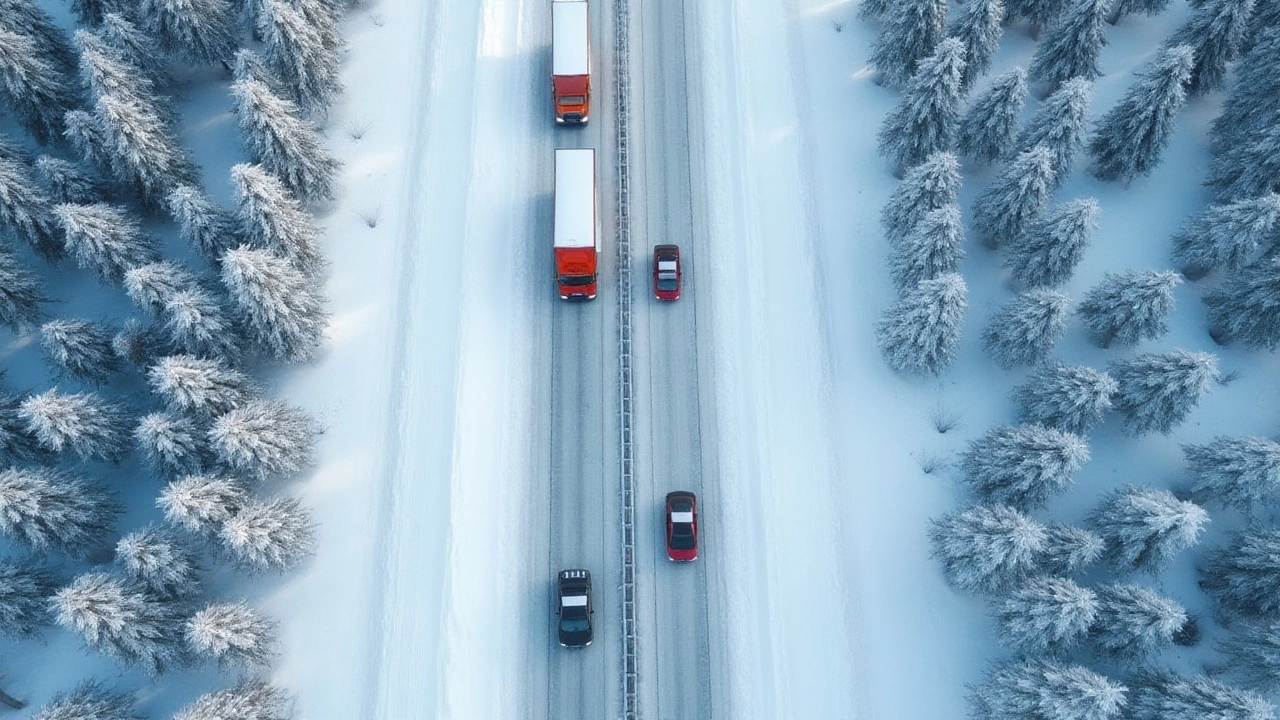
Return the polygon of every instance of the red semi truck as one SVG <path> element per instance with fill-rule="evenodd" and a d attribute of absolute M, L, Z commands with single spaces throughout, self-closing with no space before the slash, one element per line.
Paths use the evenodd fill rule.
<path fill-rule="evenodd" d="M 552 91 L 556 123 L 586 123 L 589 117 L 590 97 L 590 39 L 588 5 L 587 0 L 553 0 L 552 7 L 553 16 Z"/>
<path fill-rule="evenodd" d="M 593 300 L 597 293 L 597 258 L 599 250 L 596 215 L 595 149 L 556 149 L 555 154 L 554 222 L 554 248 L 557 284 L 561 299 L 569 300 Z"/>

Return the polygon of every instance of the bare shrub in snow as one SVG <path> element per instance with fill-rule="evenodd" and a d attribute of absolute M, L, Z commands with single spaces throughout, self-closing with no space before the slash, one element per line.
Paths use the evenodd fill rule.
<path fill-rule="evenodd" d="M 327 317 L 316 282 L 294 266 L 291 261 L 270 251 L 242 247 L 228 251 L 223 257 L 222 278 L 253 339 L 273 357 L 280 360 L 299 362 L 312 358 L 319 349 Z"/>
<path fill-rule="evenodd" d="M 219 534 L 223 546 L 239 566 L 254 571 L 287 571 L 314 552 L 314 527 L 309 514 L 296 499 L 282 498 L 269 501 L 248 503 L 222 525 Z"/>
<path fill-rule="evenodd" d="M 1041 369 L 1013 393 L 1020 421 L 1050 427 L 1081 436 L 1100 423 L 1105 412 L 1111 408 L 1113 396 L 1118 388 L 1117 382 L 1104 372 L 1084 366 L 1070 366 L 1055 364 Z"/>
<path fill-rule="evenodd" d="M 9 469 L 0 472 L 0 531 L 36 552 L 61 551 L 73 557 L 83 557 L 99 547 L 113 529 L 120 507 L 101 487 L 80 477 L 66 475 L 51 469 Z"/>
<path fill-rule="evenodd" d="M 1100 347 L 1109 347 L 1113 344 L 1132 346 L 1143 340 L 1159 338 L 1167 332 L 1167 320 L 1174 304 L 1174 292 L 1183 279 L 1175 271 L 1130 271 L 1118 274 L 1107 273 L 1103 281 L 1088 291 L 1077 311 Z"/>
<path fill-rule="evenodd" d="M 196 655 L 209 658 L 223 665 L 237 666 L 249 669 L 268 666 L 273 656 L 276 637 L 275 624 L 243 602 L 208 604 L 187 621 L 185 631 L 187 643 Z"/>
<path fill-rule="evenodd" d="M 71 450 L 82 459 L 99 458 L 115 462 L 128 453 L 126 414 L 121 406 L 92 393 L 62 394 L 55 388 L 38 395 L 29 397 L 20 404 L 19 411 L 29 431 L 45 449 L 58 453 Z"/>
<path fill-rule="evenodd" d="M 1196 544 L 1209 519 L 1208 513 L 1196 503 L 1178 500 L 1170 491 L 1150 488 L 1130 487 L 1112 491 L 1092 513 L 1091 522 L 1106 543 L 1108 556 L 1121 569 L 1126 571 L 1141 570 L 1155 574 L 1165 569 L 1177 553 Z"/>
<path fill-rule="evenodd" d="M 164 511 L 166 520 L 175 525 L 196 533 L 209 534 L 213 533 L 250 502 L 248 494 L 235 480 L 210 476 L 193 475 L 168 483 L 162 491 L 156 505 Z"/>
<path fill-rule="evenodd" d="M 1117 383 L 1118 389 L 1112 399 L 1113 407 L 1124 417 L 1124 430 L 1131 435 L 1140 435 L 1154 431 L 1166 434 L 1182 421 L 1198 404 L 1202 396 L 1211 389 L 1218 376 L 1217 361 L 1214 355 L 1177 350 L 1172 352 L 1144 354 L 1111 364 L 1110 373 Z"/>
<path fill-rule="evenodd" d="M 128 269 L 155 261 L 158 256 L 155 239 L 141 231 L 137 222 L 122 208 L 105 204 L 80 205 L 62 204 L 54 207 L 54 213 L 65 234 L 66 248 L 80 267 L 95 271 L 103 279 L 119 281 Z"/>
<path fill-rule="evenodd" d="M 200 592 L 200 568 L 193 553 L 182 545 L 174 536 L 154 526 L 150 526 L 129 534 L 120 539 L 116 546 L 116 562 L 126 576 L 155 597 L 168 600 L 192 597 Z"/>
<path fill-rule="evenodd" d="M 1008 154 L 1012 145 L 1018 120 L 1022 112 L 1028 92 L 1025 71 L 1018 66 L 995 78 L 984 91 L 971 101 L 957 128 L 956 151 L 982 164 L 988 164 Z M 997 3 L 1001 0 L 970 0 L 971 4 Z"/>
<path fill-rule="evenodd" d="M 1002 503 L 1021 509 L 1043 506 L 1050 497 L 1063 491 L 1071 485 L 1081 464 L 1089 458 L 1088 447 L 1084 440 L 1072 434 L 1035 425 L 998 426 L 970 443 L 961 463 L 963 473 L 977 495 L 985 502 Z"/>
<path fill-rule="evenodd" d="M 183 355 L 162 358 L 148 370 L 148 376 L 152 389 L 164 398 L 170 406 L 179 410 L 205 415 L 221 415 L 247 403 L 256 396 L 256 388 L 252 380 L 247 375 L 216 360 Z"/>
<path fill-rule="evenodd" d="M 202 468 L 207 450 L 205 443 L 205 434 L 192 418 L 173 412 L 158 413 L 143 415 L 134 430 L 134 439 L 152 469 L 163 476 L 174 476 L 197 472 Z"/>
<path fill-rule="evenodd" d="M 877 341 L 888 364 L 896 371 L 917 374 L 940 374 L 953 363 L 967 303 L 967 287 L 959 273 L 945 273 L 936 277 L 923 281 L 887 310 L 876 326 Z"/>
<path fill-rule="evenodd" d="M 969 701 L 973 716 L 977 720 L 1118 720 L 1125 706 L 1128 688 L 1082 666 L 1065 664 L 1042 658 L 1024 658 L 1008 661 L 990 670 L 982 682 L 971 688 Z"/>
<path fill-rule="evenodd" d="M 1070 300 L 1065 294 L 1049 290 L 1032 290 L 1020 294 L 992 315 L 983 332 L 983 347 L 1003 368 L 1010 369 L 1021 364 L 1036 364 L 1047 358 L 1054 346 L 1065 333 Z"/>
<path fill-rule="evenodd" d="M 40 628 L 51 621 L 47 607 L 47 599 L 56 589 L 56 579 L 53 573 L 32 561 L 18 562 L 0 559 L 0 632 L 15 638 L 23 638 L 35 635 Z"/>
<path fill-rule="evenodd" d="M 948 581 L 961 590 L 986 593 L 996 592 L 1017 584 L 1037 571 L 1038 558 L 1045 552 L 1048 538 L 1044 527 L 1032 518 L 1006 506 L 975 505 L 931 520 L 929 532 L 933 556 L 941 562 Z"/>
<path fill-rule="evenodd" d="M 283 690 L 262 680 L 246 680 L 231 688 L 200 696 L 196 701 L 182 709 L 174 716 L 172 720 L 288 720 L 292 716 L 290 698 Z"/>
<path fill-rule="evenodd" d="M 1096 594 L 1092 591 L 1062 577 L 1038 577 L 1031 579 L 1011 592 L 996 605 L 996 612 L 1002 642 L 1016 651 L 1030 655 L 1054 655 L 1068 651 L 1085 637 L 1095 620 L 1098 611 Z"/>
<path fill-rule="evenodd" d="M 1261 437 L 1246 437 L 1236 438 L 1220 436 L 1206 444 L 1187 444 L 1182 446 L 1188 469 L 1195 478 L 1193 490 L 1198 497 L 1215 499 L 1226 505 L 1248 510 L 1280 497 L 1280 443 Z"/>
<path fill-rule="evenodd" d="M 181 662 L 181 619 L 175 604 L 150 597 L 144 592 L 130 588 L 125 582 L 104 573 L 89 573 L 77 577 L 71 584 L 57 592 L 50 600 L 57 622 L 65 628 L 80 635 L 88 647 L 108 655 L 126 664 L 139 666 L 154 674 L 159 674 Z"/>
<path fill-rule="evenodd" d="M 53 367 L 66 374 L 95 383 L 104 382 L 119 366 L 111 342 L 112 333 L 103 325 L 82 320 L 62 320 L 50 321 L 41 326 L 41 344 L 46 358 Z"/>
<path fill-rule="evenodd" d="M 293 474 L 310 465 L 315 438 L 318 432 L 315 422 L 303 411 L 278 400 L 259 399 L 246 402 L 216 418 L 209 432 L 210 443 L 217 457 L 230 467 L 260 480 Z"/>

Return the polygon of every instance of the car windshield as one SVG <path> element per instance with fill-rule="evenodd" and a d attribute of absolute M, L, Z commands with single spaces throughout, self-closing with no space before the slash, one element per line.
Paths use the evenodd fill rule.
<path fill-rule="evenodd" d="M 563 619 L 561 622 L 561 628 L 566 632 L 586 632 L 589 628 L 589 623 L 587 619 L 583 618 L 581 619 Z"/>
<path fill-rule="evenodd" d="M 559 278 L 560 284 L 567 286 L 583 286 L 592 284 L 595 280 L 594 276 L 588 275 L 575 276 L 567 275 L 561 275 Z"/>
<path fill-rule="evenodd" d="M 560 99 L 560 103 L 564 105 L 579 105 L 584 102 L 585 98 L 584 96 L 565 96 Z"/>

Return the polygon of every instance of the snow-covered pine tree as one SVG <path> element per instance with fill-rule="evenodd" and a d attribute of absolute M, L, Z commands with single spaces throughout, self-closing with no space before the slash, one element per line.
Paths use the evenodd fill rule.
<path fill-rule="evenodd" d="M 315 422 L 303 411 L 278 400 L 259 399 L 246 402 L 217 417 L 208 433 L 210 444 L 219 460 L 241 473 L 260 480 L 294 474 L 310 465 L 315 440 L 318 430 Z"/>
<path fill-rule="evenodd" d="M 132 22 L 120 11 L 104 13 L 101 29 L 98 30 L 100 37 L 121 53 L 123 59 L 143 72 L 157 91 L 170 85 L 173 82 L 168 70 L 169 63 L 156 60 L 166 56 L 156 41 L 155 37 Z"/>
<path fill-rule="evenodd" d="M 1003 169 L 996 178 L 979 196 L 974 204 L 974 227 L 988 248 L 994 249 L 1005 243 L 1015 241 L 1035 218 L 1042 208 L 1056 182 L 1054 167 L 1054 153 L 1044 145 L 1022 152 Z"/>
<path fill-rule="evenodd" d="M 961 460 L 961 470 L 977 496 L 984 502 L 1005 504 L 1023 510 L 1043 506 L 1051 496 L 1061 493 L 1071 485 L 1081 464 L 1090 458 L 1087 443 L 1075 435 L 1036 425 L 1015 426 L 998 426 L 970 443 Z"/>
<path fill-rule="evenodd" d="M 1065 332 L 1070 300 L 1065 294 L 1050 290 L 1039 289 L 1021 293 L 993 314 L 984 328 L 982 337 L 984 349 L 1006 370 L 1019 365 L 1033 365 L 1045 360 Z"/>
<path fill-rule="evenodd" d="M 251 378 L 217 360 L 186 355 L 176 355 L 159 359 L 148 371 L 148 377 L 152 390 L 158 394 L 174 409 L 202 416 L 222 415 L 246 404 L 255 398 L 257 391 Z"/>
<path fill-rule="evenodd" d="M 198 472 L 203 467 L 206 453 L 205 434 L 191 417 L 173 412 L 149 413 L 141 418 L 134 430 L 134 439 L 152 469 L 160 475 L 173 476 Z"/>
<path fill-rule="evenodd" d="M 1228 614 L 1247 616 L 1274 616 L 1280 609 L 1280 530 L 1263 528 L 1252 528 L 1235 532 L 1228 545 L 1212 554 L 1200 568 L 1200 586 L 1213 597 Z"/>
<path fill-rule="evenodd" d="M 0 23 L 0 98 L 18 120 L 40 144 L 45 144 L 58 138 L 64 130 L 64 114 L 79 102 L 75 87 L 58 69 L 47 55 L 40 50 L 36 39 L 7 29 Z"/>
<path fill-rule="evenodd" d="M 1062 577 L 1035 577 L 1011 592 L 995 605 L 1002 643 L 1020 653 L 1039 656 L 1054 655 L 1068 651 L 1086 636 L 1097 615 L 1097 600 L 1093 591 Z"/>
<path fill-rule="evenodd" d="M 175 186 L 198 183 L 197 169 L 180 144 L 164 109 L 135 98 L 109 95 L 97 97 L 94 109 L 108 152 L 109 169 L 116 179 L 132 187 L 149 207 L 162 208 L 167 194 Z"/>
<path fill-rule="evenodd" d="M 1094 173 L 1100 179 L 1129 181 L 1136 175 L 1149 173 L 1157 164 L 1173 130 L 1173 119 L 1186 101 L 1185 84 L 1193 68 L 1194 58 L 1192 47 L 1181 45 L 1163 50 L 1146 68 L 1138 72 L 1138 78 L 1122 98 L 1098 123 L 1089 144 L 1089 151 L 1094 161 Z"/>
<path fill-rule="evenodd" d="M 236 666 L 248 669 L 267 667 L 274 653 L 276 631 L 274 623 L 243 602 L 208 604 L 186 622 L 185 635 L 188 645 L 196 655 L 212 659 L 224 666 Z"/>
<path fill-rule="evenodd" d="M 1004 262 L 1015 284 L 1028 289 L 1051 287 L 1068 281 L 1079 263 L 1096 227 L 1100 208 L 1095 198 L 1080 198 L 1055 205 L 1036 218 L 1022 235 L 1008 244 L 1009 252 Z"/>
<path fill-rule="evenodd" d="M 1029 24 L 1033 38 L 1038 38 L 1042 28 L 1053 23 L 1063 10 L 1063 0 L 1006 0 L 1007 15 L 1006 22 L 1024 18 Z"/>
<path fill-rule="evenodd" d="M 1166 9 L 1171 0 L 1114 0 L 1110 10 L 1108 20 L 1112 25 L 1116 24 L 1121 17 L 1128 14 L 1141 14 L 1151 16 L 1157 15 Z"/>
<path fill-rule="evenodd" d="M 112 346 L 116 356 L 136 368 L 142 368 L 150 364 L 156 356 L 164 353 L 166 349 L 154 325 L 144 323 L 136 318 L 128 318 L 112 340 Z"/>
<path fill-rule="evenodd" d="M 1140 435 L 1154 431 L 1167 434 L 1195 408 L 1205 393 L 1209 391 L 1218 378 L 1217 359 L 1211 354 L 1177 350 L 1164 353 L 1149 353 L 1113 363 L 1110 368 L 1110 375 L 1116 380 L 1118 388 L 1112 398 L 1113 408 L 1123 416 L 1125 433 L 1132 435 Z"/>
<path fill-rule="evenodd" d="M 104 204 L 78 205 L 69 203 L 54 206 L 54 215 L 65 234 L 66 248 L 82 268 L 94 270 L 102 279 L 120 281 L 128 268 L 155 261 L 158 256 L 155 239 L 142 231 L 138 224 L 123 207 Z"/>
<path fill-rule="evenodd" d="M 16 332 L 39 323 L 43 313 L 38 304 L 48 301 L 42 292 L 41 283 L 37 277 L 24 268 L 14 255 L 0 246 L 0 324 L 7 326 Z"/>
<path fill-rule="evenodd" d="M 1186 91 L 1190 97 L 1197 97 L 1220 87 L 1224 84 L 1228 64 L 1239 56 L 1254 6 L 1254 0 L 1204 0 L 1197 5 L 1188 19 L 1167 41 L 1169 46 L 1184 45 L 1193 48 L 1194 64 L 1187 82 Z"/>
<path fill-rule="evenodd" d="M 1213 189 L 1216 197 L 1220 202 L 1232 202 L 1280 190 L 1280 184 L 1276 180 L 1276 173 L 1280 171 L 1280 160 L 1275 156 L 1280 150 L 1280 124 L 1273 123 L 1259 128 L 1257 134 L 1248 136 L 1234 135 L 1240 142 L 1224 149 L 1215 156 L 1210 165 L 1209 176 L 1205 184 Z M 1280 119 L 1279 113 L 1272 119 Z"/>
<path fill-rule="evenodd" d="M 944 35 L 947 9 L 945 0 L 902 0 L 890 4 L 882 15 L 883 26 L 873 45 L 871 62 L 877 69 L 880 83 L 892 87 L 904 87 L 915 74 L 920 61 L 932 54 Z"/>
<path fill-rule="evenodd" d="M 1099 536 L 1085 529 L 1062 523 L 1051 523 L 1045 527 L 1046 537 L 1045 547 L 1037 560 L 1037 566 L 1040 572 L 1052 575 L 1066 575 L 1078 572 L 1097 562 L 1103 555 L 1106 545 Z"/>
<path fill-rule="evenodd" d="M 1263 437 L 1234 437 L 1219 436 L 1204 445 L 1188 444 L 1182 446 L 1188 469 L 1194 477 L 1193 491 L 1198 497 L 1215 499 L 1226 505 L 1246 510 L 1280 498 L 1280 443 Z"/>
<path fill-rule="evenodd" d="M 1106 373 L 1089 367 L 1052 364 L 1041 369 L 1013 392 L 1020 422 L 1037 424 L 1077 435 L 1083 436 L 1100 423 L 1105 412 L 1111 408 L 1113 396 L 1118 388 L 1117 383 Z"/>
<path fill-rule="evenodd" d="M 1015 146 L 1020 152 L 1041 145 L 1049 149 L 1053 156 L 1053 162 L 1055 183 L 1060 185 L 1071 171 L 1075 156 L 1082 146 L 1085 132 L 1085 121 L 1092 95 L 1091 83 L 1081 78 L 1073 78 L 1064 81 L 1053 94 L 1047 98 L 1019 134 Z"/>
<path fill-rule="evenodd" d="M 1245 623 L 1226 636 L 1220 650 L 1227 658 L 1228 667 L 1234 676 L 1247 687 L 1272 694 L 1280 684 L 1280 620 L 1265 620 Z"/>
<path fill-rule="evenodd" d="M 0 394 L 0 463 L 13 465 L 32 464 L 47 459 L 46 452 L 28 430 L 20 410 L 22 398 Z"/>
<path fill-rule="evenodd" d="M 242 48 L 236 51 L 233 62 L 232 74 L 235 81 L 254 81 L 264 83 L 279 95 L 278 85 L 279 83 L 257 53 L 247 48 Z"/>
<path fill-rule="evenodd" d="M 144 69 L 145 65 L 132 63 L 126 53 L 96 33 L 81 29 L 76 31 L 73 37 L 79 53 L 79 79 L 91 99 L 107 96 L 131 99 L 149 105 L 164 106 L 166 115 L 173 118 L 173 110 L 167 102 L 159 97 L 151 79 Z"/>
<path fill-rule="evenodd" d="M 59 319 L 44 323 L 41 327 L 41 345 L 47 361 L 61 373 L 95 383 L 104 382 L 119 366 L 111 343 L 112 331 L 101 324 L 83 320 Z"/>
<path fill-rule="evenodd" d="M 130 694 L 113 690 L 96 681 L 85 681 L 69 692 L 57 693 L 50 703 L 43 706 L 31 716 L 31 720 L 140 720 L 140 716 L 136 714 L 134 697 Z"/>
<path fill-rule="evenodd" d="M 310 217 L 282 183 L 259 165 L 239 164 L 233 167 L 231 173 L 238 201 L 237 215 L 242 231 L 252 244 L 270 249 L 289 260 L 308 277 L 316 277 L 324 267 L 324 261 L 316 245 L 318 231 Z"/>
<path fill-rule="evenodd" d="M 271 356 L 277 359 L 299 362 L 311 359 L 319 349 L 327 318 L 316 281 L 297 268 L 291 260 L 266 249 L 254 249 L 242 246 L 226 252 L 223 257 L 221 277 L 253 340 Z"/>
<path fill-rule="evenodd" d="M 337 24 L 337 17 L 333 9 L 316 0 L 257 0 L 259 6 L 256 28 L 263 40 L 265 60 L 291 99 L 310 114 L 322 114 L 342 89 L 339 73 L 340 53 L 343 43 Z"/>
<path fill-rule="evenodd" d="M 1130 662 L 1138 662 L 1170 646 L 1177 634 L 1189 620 L 1186 610 L 1173 600 L 1144 587 L 1130 584 L 1111 584 L 1097 587 L 1098 611 L 1095 624 L 1091 631 L 1091 641 L 1100 652 Z"/>
<path fill-rule="evenodd" d="M 28 148 L 15 142 L 12 138 L 0 133 L 0 160 L 14 162 L 21 166 L 27 166 L 34 163 L 34 158 Z"/>
<path fill-rule="evenodd" d="M 115 558 L 124 575 L 157 598 L 168 600 L 193 597 L 199 593 L 201 585 L 200 568 L 193 553 L 169 533 L 155 526 L 149 526 L 124 536 L 117 544 Z"/>
<path fill-rule="evenodd" d="M 1004 15 L 1004 0 L 965 0 L 958 13 L 948 27 L 947 34 L 964 44 L 966 61 L 961 78 L 962 91 L 967 91 L 978 77 L 987 71 L 1001 35 Z"/>
<path fill-rule="evenodd" d="M 1047 92 L 1055 92 L 1061 84 L 1074 78 L 1087 82 L 1100 77 L 1102 73 L 1097 64 L 1101 49 L 1107 43 L 1102 26 L 1112 0 L 1073 0 L 1049 27 L 1048 31 L 1036 50 L 1029 69 L 1029 77 L 1044 87 Z"/>
<path fill-rule="evenodd" d="M 967 287 L 959 273 L 945 273 L 921 282 L 886 311 L 876 326 L 877 341 L 887 362 L 894 370 L 905 373 L 938 375 L 951 366 L 954 360 L 967 303 Z"/>
<path fill-rule="evenodd" d="M 80 156 L 104 176 L 112 176 L 111 150 L 108 146 L 109 141 L 99 119 L 91 113 L 81 110 L 71 110 L 64 115 L 64 136 Z"/>
<path fill-rule="evenodd" d="M 94 393 L 61 394 L 55 387 L 43 393 L 26 398 L 19 407 L 19 413 L 26 423 L 27 429 L 45 449 L 57 453 L 70 450 L 82 459 L 99 458 L 117 462 L 128 452 L 127 433 L 127 415 L 123 407 Z"/>
<path fill-rule="evenodd" d="M 1136 684 L 1128 716 L 1134 720 L 1203 720 L 1210 718 L 1217 720 L 1275 720 L 1275 707 L 1262 696 L 1230 686 L 1206 675 L 1186 677 L 1162 670 L 1148 673 Z"/>
<path fill-rule="evenodd" d="M 956 151 L 982 164 L 988 164 L 1007 154 L 1012 144 L 1018 118 L 1021 114 L 1028 91 L 1025 80 L 1025 71 L 1018 66 L 995 78 L 980 95 L 971 101 L 958 126 L 956 140 Z M 971 0 L 976 3 L 985 0 Z"/>
<path fill-rule="evenodd" d="M 1275 117 L 1280 116 L 1280 79 L 1273 70 L 1280 61 L 1280 24 L 1259 26 L 1253 35 L 1248 48 L 1233 68 L 1231 88 L 1222 104 L 1222 110 L 1212 125 L 1210 133 L 1210 150 L 1216 157 L 1231 149 L 1244 144 L 1260 135 L 1274 124 Z M 1262 14 L 1263 5 L 1259 5 L 1254 17 Z"/>
<path fill-rule="evenodd" d="M 898 175 L 937 152 L 949 149 L 953 142 L 963 90 L 961 80 L 965 61 L 963 44 L 955 38 L 946 38 L 938 44 L 935 52 L 919 62 L 917 71 L 908 82 L 900 102 L 885 118 L 878 135 L 879 151 L 894 167 Z"/>
<path fill-rule="evenodd" d="M 928 212 L 917 224 L 913 231 L 891 249 L 889 259 L 891 277 L 899 293 L 906 293 L 920 282 L 945 273 L 954 273 L 965 254 L 963 246 L 964 237 L 959 208 L 953 205 Z"/>
<path fill-rule="evenodd" d="M 105 573 L 87 573 L 74 579 L 71 584 L 58 591 L 49 601 L 57 622 L 65 628 L 77 632 L 89 647 L 112 657 L 126 664 L 139 666 L 156 675 L 178 664 L 182 658 L 181 636 L 182 620 L 176 604 L 154 598 Z"/>
<path fill-rule="evenodd" d="M 40 628 L 51 621 L 47 611 L 47 598 L 52 595 L 58 583 L 52 571 L 32 561 L 20 562 L 9 560 L 0 560 L 0 632 L 15 638 L 29 637 L 36 634 Z"/>
<path fill-rule="evenodd" d="M 231 91 L 236 103 L 241 139 L 253 160 L 278 179 L 289 192 L 304 200 L 311 201 L 332 198 L 336 172 L 340 165 L 323 144 L 320 134 L 311 124 L 300 117 L 300 109 L 292 102 L 275 94 L 267 84 L 252 79 L 234 82 Z"/>
<path fill-rule="evenodd" d="M 910 234 L 925 215 L 931 211 L 957 205 L 961 177 L 959 160 L 951 152 L 939 152 L 931 156 L 924 162 L 910 169 L 889 198 L 881 213 L 881 223 L 887 238 L 893 246 Z"/>
<path fill-rule="evenodd" d="M 292 716 L 289 697 L 285 691 L 263 680 L 252 679 L 243 681 L 234 687 L 203 695 L 177 713 L 172 720 L 289 720 Z"/>
<path fill-rule="evenodd" d="M 100 181 L 88 173 L 75 163 L 48 155 L 41 155 L 36 160 L 33 167 L 37 177 L 54 202 L 87 204 L 95 202 L 101 199 L 103 192 Z"/>
<path fill-rule="evenodd" d="M 196 286 L 195 277 L 187 268 L 177 262 L 169 260 L 158 261 L 132 267 L 124 273 L 123 282 L 127 294 L 136 305 L 157 314 L 166 306 L 175 295 Z"/>
<path fill-rule="evenodd" d="M 1260 250 L 1269 250 L 1275 243 L 1276 232 L 1280 227 L 1280 194 L 1269 192 L 1263 195 L 1227 203 L 1211 205 L 1185 224 L 1173 237 L 1173 260 L 1181 266 L 1181 271 L 1189 280 L 1196 280 L 1216 269 L 1236 270 L 1258 259 Z"/>
<path fill-rule="evenodd" d="M 980 593 L 994 593 L 1019 584 L 1038 571 L 1039 561 L 1048 548 L 1048 535 L 1044 526 L 1012 508 L 998 505 L 974 505 L 962 511 L 953 512 L 930 521 L 929 534 L 933 556 L 941 562 L 948 581 L 961 590 Z"/>
<path fill-rule="evenodd" d="M 1204 299 L 1209 311 L 1210 336 L 1220 344 L 1238 341 L 1250 349 L 1273 349 L 1280 344 L 1280 280 L 1280 256 L 1271 255 L 1241 269 L 1221 285 L 1205 294 Z"/>
<path fill-rule="evenodd" d="M 99 486 L 83 478 L 67 475 L 52 469 L 11 469 L 0 471 L 0 532 L 40 554 L 55 549 L 73 557 L 84 557 L 101 545 L 112 531 L 121 507 Z"/>
<path fill-rule="evenodd" d="M 166 304 L 163 311 L 164 327 L 173 346 L 185 352 L 198 356 L 211 357 L 233 362 L 239 358 L 242 344 L 239 330 L 225 305 L 209 291 L 202 287 L 194 287 L 174 294 Z"/>
<path fill-rule="evenodd" d="M 61 257 L 63 250 L 63 239 L 54 215 L 54 208 L 23 166 L 13 160 L 0 159 L 0 229 L 6 229 L 26 241 L 43 256 L 50 259 Z"/>
<path fill-rule="evenodd" d="M 119 7 L 119 0 L 71 0 L 71 9 L 83 24 L 93 27 L 102 24 L 105 15 Z"/>
<path fill-rule="evenodd" d="M 61 77 L 68 77 L 74 74 L 75 62 L 75 52 L 69 42 L 65 31 L 38 3 L 31 0 L 0 0 L 0 27 L 14 33 L 33 39 L 36 47 L 49 61 L 54 71 Z"/>
<path fill-rule="evenodd" d="M 1111 491 L 1090 516 L 1090 521 L 1106 544 L 1108 557 L 1123 571 L 1141 570 L 1155 574 L 1164 570 L 1177 553 L 1196 544 L 1209 519 L 1208 513 L 1196 503 L 1180 500 L 1167 490 L 1138 487 L 1128 487 Z"/>
<path fill-rule="evenodd" d="M 893 5 L 893 0 L 864 0 L 859 4 L 858 13 L 858 17 L 863 20 L 874 21 L 880 20 Z"/>
<path fill-rule="evenodd" d="M 215 532 L 250 502 L 247 492 L 232 479 L 200 475 L 193 475 L 168 483 L 162 491 L 156 503 L 164 512 L 167 521 L 192 532 L 210 534 Z"/>
<path fill-rule="evenodd" d="M 1174 304 L 1174 291 L 1183 279 L 1176 271 L 1145 271 L 1129 271 L 1117 274 L 1107 273 L 1102 282 L 1090 289 L 1077 309 L 1078 314 L 1100 347 L 1135 345 L 1143 340 L 1159 338 L 1167 332 L 1167 321 Z"/>
<path fill-rule="evenodd" d="M 144 22 L 147 29 L 157 38 L 165 49 L 198 64 L 205 64 L 230 60 L 238 44 L 236 23 L 232 5 L 226 0 L 140 0 L 136 16 Z"/>
<path fill-rule="evenodd" d="M 969 702 L 974 720 L 1118 720 L 1125 705 L 1128 688 L 1082 666 L 1065 664 L 1044 658 L 1024 658 L 1008 661 L 990 670 L 982 682 L 970 689 Z"/>
<path fill-rule="evenodd" d="M 239 245 L 243 239 L 238 225 L 231 214 L 213 203 L 196 186 L 184 185 L 174 189 L 168 196 L 168 208 L 179 229 L 181 237 L 210 264 L 216 266 L 220 263 L 221 255 L 228 249 Z"/>
<path fill-rule="evenodd" d="M 279 498 L 267 501 L 252 501 L 224 523 L 219 531 L 223 546 L 238 565 L 251 571 L 286 571 L 312 554 L 314 549 L 314 525 L 309 514 L 295 498 Z"/>

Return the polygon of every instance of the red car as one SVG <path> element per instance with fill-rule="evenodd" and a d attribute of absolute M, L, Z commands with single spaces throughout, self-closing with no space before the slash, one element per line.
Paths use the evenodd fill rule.
<path fill-rule="evenodd" d="M 698 558 L 698 538 L 697 501 L 694 493 L 683 491 L 673 491 L 666 495 L 666 544 L 668 558 L 673 561 L 692 561 Z"/>
<path fill-rule="evenodd" d="M 682 277 L 679 248 L 675 245 L 658 245 L 654 247 L 653 258 L 653 290 L 655 297 L 660 300 L 675 300 L 680 297 L 682 281 Z"/>

